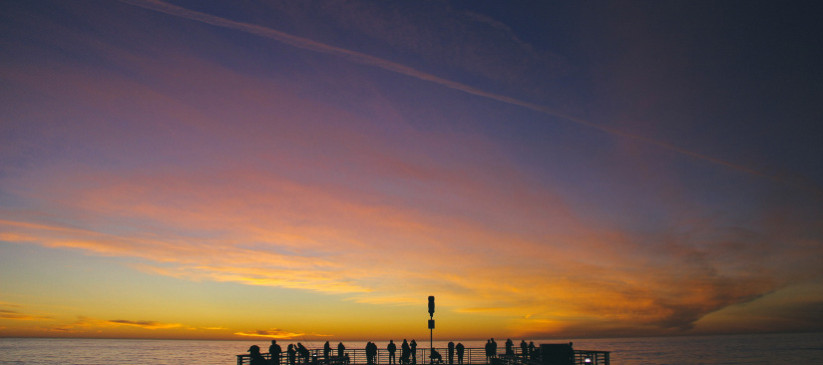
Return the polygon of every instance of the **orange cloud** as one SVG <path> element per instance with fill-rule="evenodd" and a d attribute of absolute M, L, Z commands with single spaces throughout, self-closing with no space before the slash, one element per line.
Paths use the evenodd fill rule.
<path fill-rule="evenodd" d="M 0 319 L 6 319 L 28 321 L 44 320 L 53 319 L 48 316 L 26 314 L 15 311 L 3 309 L 0 309 Z"/>
<path fill-rule="evenodd" d="M 185 327 L 180 323 L 165 323 L 154 321 L 149 321 L 141 320 L 139 321 L 119 319 L 115 320 L 103 320 L 82 316 L 78 316 L 76 320 L 70 323 L 47 327 L 47 331 L 57 332 L 70 334 L 97 333 L 119 327 L 127 327 L 151 330 L 161 330 Z"/>
<path fill-rule="evenodd" d="M 263 337 L 279 339 L 289 339 L 306 336 L 304 333 L 295 333 L 286 331 L 279 329 L 272 329 L 270 330 L 260 330 L 249 332 L 236 332 L 235 335 L 243 336 L 256 337 Z"/>
<path fill-rule="evenodd" d="M 331 194 L 323 190 L 293 187 L 309 198 L 306 205 L 295 204 L 285 215 L 275 207 L 289 201 L 288 195 L 256 199 L 261 209 L 245 210 L 229 201 L 252 199 L 232 189 L 223 192 L 227 198 L 202 185 L 179 184 L 194 189 L 192 200 L 180 200 L 185 209 L 170 208 L 158 202 L 169 196 L 185 197 L 193 192 L 165 188 L 159 179 L 105 177 L 107 181 L 119 181 L 117 191 L 89 191 L 76 194 L 67 202 L 105 217 L 125 213 L 163 225 L 219 228 L 220 235 L 191 238 L 168 229 L 160 240 L 152 235 L 115 236 L 88 231 L 6 221 L 2 223 L 16 234 L 36 237 L 47 246 L 78 248 L 101 254 L 147 258 L 157 264 L 139 264 L 140 270 L 192 280 L 207 280 L 300 289 L 347 295 L 353 300 L 365 303 L 396 304 L 415 303 L 427 293 L 437 293 L 459 313 L 481 313 L 521 319 L 513 326 L 523 334 L 548 336 L 557 331 L 576 331 L 569 323 L 586 323 L 591 328 L 617 332 L 631 327 L 686 330 L 708 313 L 768 291 L 777 285 L 770 272 L 745 272 L 723 263 L 728 254 L 741 255 L 734 245 L 698 247 L 676 239 L 638 256 L 637 237 L 582 227 L 561 204 L 556 215 L 564 216 L 564 228 L 549 234 L 517 234 L 503 226 L 488 226 L 466 218 L 431 218 L 414 212 L 364 203 L 357 194 Z M 265 178 L 246 172 L 232 175 L 239 185 Z M 294 217 L 311 217 L 312 225 L 294 225 Z M 141 195 L 137 186 L 153 191 L 153 195 Z M 143 202 L 130 209 L 132 200 Z M 139 321 L 120 324 L 139 326 Z M 758 262 L 746 257 L 749 266 Z M 217 224 L 224 219 L 232 224 Z M 348 212 L 340 217 L 336 211 Z"/>
<path fill-rule="evenodd" d="M 106 323 L 118 326 L 121 325 L 130 326 L 153 330 L 158 329 L 164 329 L 181 327 L 183 325 L 176 323 L 162 323 L 154 321 L 142 321 L 120 320 L 107 320 Z"/>

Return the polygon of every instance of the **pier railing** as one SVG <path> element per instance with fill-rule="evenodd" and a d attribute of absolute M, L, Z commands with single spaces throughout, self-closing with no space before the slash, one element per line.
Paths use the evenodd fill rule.
<path fill-rule="evenodd" d="M 539 358 L 539 350 L 532 353 L 523 353 L 518 346 L 512 355 L 499 354 L 491 358 L 486 357 L 485 348 L 466 348 L 461 362 L 460 363 L 456 351 L 451 362 L 449 360 L 448 348 L 434 348 L 442 357 L 442 365 L 480 365 L 484 364 L 501 365 L 544 365 Z M 324 357 L 323 349 L 310 349 L 308 358 L 296 354 L 292 361 L 284 351 L 276 364 L 283 365 L 367 365 L 368 361 L 365 349 L 346 349 L 344 357 L 338 357 L 334 347 L 329 358 Z M 574 350 L 573 360 L 575 365 L 610 365 L 610 353 L 606 351 L 582 350 Z M 413 357 L 409 359 L 409 365 L 430 365 L 430 348 L 417 348 Z M 375 365 L 390 365 L 389 352 L 385 349 L 378 349 Z M 237 365 L 245 365 L 250 364 L 250 354 L 239 354 L 237 358 Z M 401 365 L 400 356 L 400 349 L 395 354 L 396 359 L 392 364 Z M 268 353 L 263 353 L 263 357 L 271 364 L 275 364 Z"/>

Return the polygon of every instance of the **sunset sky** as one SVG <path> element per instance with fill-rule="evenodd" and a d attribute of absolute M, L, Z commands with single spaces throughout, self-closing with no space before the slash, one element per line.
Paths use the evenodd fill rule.
<path fill-rule="evenodd" d="M 564 338 L 730 333 L 823 331 L 823 11 L 802 2 L 692 1 L 593 2 L 513 1 L 20 1 L 0 2 L 0 337 L 109 337 L 223 339 L 387 339 L 428 337 L 426 297 L 437 296 L 435 339 Z"/>

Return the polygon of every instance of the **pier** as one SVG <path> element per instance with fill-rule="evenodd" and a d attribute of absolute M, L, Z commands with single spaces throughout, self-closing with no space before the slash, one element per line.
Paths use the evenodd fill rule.
<path fill-rule="evenodd" d="M 442 357 L 442 361 L 434 361 L 434 364 L 449 365 L 592 365 L 610 365 L 609 351 L 581 350 L 574 350 L 570 344 L 541 344 L 534 353 L 524 354 L 519 347 L 514 348 L 514 355 L 498 354 L 490 358 L 486 356 L 486 350 L 482 348 L 465 348 L 462 364 L 459 363 L 456 353 L 451 364 L 449 361 L 448 348 L 434 348 Z M 376 363 L 369 364 L 365 349 L 361 348 L 344 350 L 346 355 L 342 357 L 334 356 L 324 357 L 323 348 L 319 349 L 309 349 L 309 358 L 297 356 L 291 361 L 286 353 L 281 354 L 278 365 L 390 365 L 388 351 L 384 348 L 377 350 Z M 416 348 L 416 365 L 427 365 L 432 363 L 429 358 L 431 352 L 429 348 Z M 250 354 L 239 354 L 237 358 L 237 365 L 250 365 Z M 401 364 L 398 350 L 396 357 L 395 365 L 415 365 L 414 363 Z M 271 364 L 275 364 L 268 353 L 262 353 L 263 357 Z M 332 349 L 332 353 L 336 354 L 336 349 Z"/>

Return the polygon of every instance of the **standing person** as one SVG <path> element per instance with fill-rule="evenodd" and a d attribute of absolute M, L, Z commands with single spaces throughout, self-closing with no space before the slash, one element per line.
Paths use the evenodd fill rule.
<path fill-rule="evenodd" d="M 275 342 L 277 341 L 272 339 L 270 347 L 269 345 L 270 363 L 273 365 L 279 365 L 280 363 L 280 355 L 282 351 L 281 347 Z"/>
<path fill-rule="evenodd" d="M 497 345 L 496 341 L 492 338 L 491 339 L 491 355 L 493 358 L 497 356 Z"/>
<path fill-rule="evenodd" d="M 308 350 L 302 345 L 303 344 L 298 342 L 296 350 L 297 352 L 298 358 L 301 360 L 297 361 L 303 364 L 309 363 L 308 362 Z"/>
<path fill-rule="evenodd" d="M 462 343 L 458 343 L 456 346 L 456 348 L 458 359 L 458 364 L 461 365 L 463 364 L 463 360 L 464 352 L 465 349 L 463 344 Z"/>
<path fill-rule="evenodd" d="M 396 344 L 393 343 L 393 340 L 390 340 L 390 342 L 387 346 L 387 350 L 389 354 L 389 364 L 391 365 L 395 364 L 396 360 L 395 356 L 396 348 L 397 350 Z"/>
<path fill-rule="evenodd" d="M 455 348 L 455 344 L 454 343 L 450 341 L 448 344 L 448 363 L 449 365 L 453 365 L 454 353 Z"/>
<path fill-rule="evenodd" d="M 415 340 L 413 338 L 410 343 L 411 356 L 412 360 L 412 364 L 416 364 L 416 354 L 417 344 Z"/>
<path fill-rule="evenodd" d="M 267 362 L 263 356 L 261 355 L 259 346 L 255 345 L 253 345 L 249 348 L 250 360 L 250 364 L 253 365 L 266 365 Z"/>
<path fill-rule="evenodd" d="M 521 357 L 523 361 L 527 361 L 529 357 L 528 356 L 528 347 L 526 342 L 524 341 L 526 340 L 521 340 L 520 346 L 521 350 Z"/>
<path fill-rule="evenodd" d="M 293 344 L 289 344 L 287 348 L 287 354 L 289 365 L 295 365 L 295 361 L 296 361 L 295 357 L 296 351 Z"/>
<path fill-rule="evenodd" d="M 514 355 L 513 345 L 513 341 L 509 338 L 505 343 L 505 353 L 507 357 L 513 357 Z"/>
<path fill-rule="evenodd" d="M 485 345 L 485 355 L 487 363 L 491 362 L 490 361 L 491 353 L 491 339 L 488 339 Z"/>
<path fill-rule="evenodd" d="M 328 362 L 331 351 L 331 349 L 329 341 L 326 341 L 324 345 L 324 358 L 326 362 Z"/>
<path fill-rule="evenodd" d="M 345 346 L 340 342 L 337 347 L 337 353 L 339 358 L 343 358 L 345 349 Z"/>
<path fill-rule="evenodd" d="M 372 347 L 372 342 L 367 342 L 366 346 L 365 347 L 365 352 L 367 360 L 367 365 L 373 365 L 372 358 L 372 352 L 371 345 Z"/>
<path fill-rule="evenodd" d="M 530 360 L 535 360 L 536 354 L 536 346 L 535 346 L 533 341 L 532 340 L 529 344 L 528 348 L 529 356 Z"/>
<path fill-rule="evenodd" d="M 407 341 L 405 338 L 401 346 L 401 364 L 406 365 L 409 363 L 410 353 L 411 353 L 410 346 Z"/>

